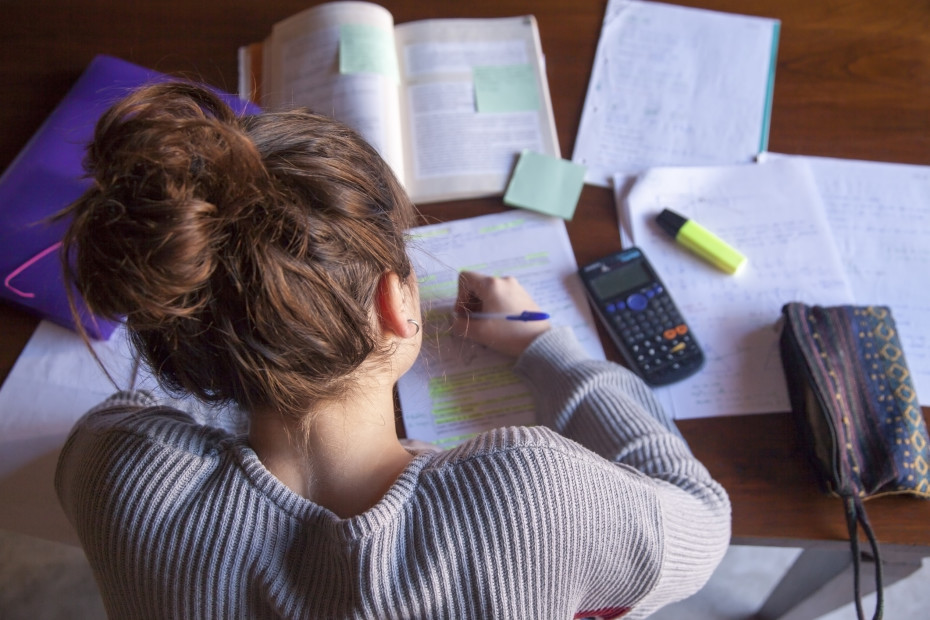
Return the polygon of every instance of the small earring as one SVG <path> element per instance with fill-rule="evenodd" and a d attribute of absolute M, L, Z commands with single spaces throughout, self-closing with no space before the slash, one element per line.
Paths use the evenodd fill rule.
<path fill-rule="evenodd" d="M 412 319 L 408 319 L 407 322 L 415 325 L 416 327 L 416 331 L 414 335 L 413 334 L 414 337 L 419 334 L 421 328 L 419 323 L 416 320 Z"/>

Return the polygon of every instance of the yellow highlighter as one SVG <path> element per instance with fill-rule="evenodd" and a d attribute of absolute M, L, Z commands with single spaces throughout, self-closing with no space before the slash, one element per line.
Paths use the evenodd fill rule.
<path fill-rule="evenodd" d="M 656 218 L 656 223 L 679 243 L 716 267 L 729 274 L 735 274 L 747 260 L 743 255 L 718 237 L 696 222 L 668 209 L 664 209 Z"/>

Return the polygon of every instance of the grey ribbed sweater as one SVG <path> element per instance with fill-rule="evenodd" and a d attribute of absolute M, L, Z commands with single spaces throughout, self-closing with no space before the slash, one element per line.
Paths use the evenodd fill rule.
<path fill-rule="evenodd" d="M 693 456 L 646 386 L 618 364 L 588 360 L 569 330 L 558 329 L 539 337 L 517 362 L 516 369 L 533 390 L 544 427 L 498 429 L 446 452 L 419 452 L 380 502 L 363 514 L 345 520 L 290 491 L 264 468 L 244 438 L 196 424 L 186 413 L 157 405 L 143 393 L 117 393 L 78 422 L 61 455 L 56 480 L 60 501 L 78 533 L 97 580 L 110 618 L 374 618 L 535 619 L 595 616 L 638 618 L 700 589 L 720 560 L 729 541 L 730 509 L 726 494 Z"/>

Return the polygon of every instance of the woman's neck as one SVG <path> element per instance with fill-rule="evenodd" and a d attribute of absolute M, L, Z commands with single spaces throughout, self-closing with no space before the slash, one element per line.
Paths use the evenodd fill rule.
<path fill-rule="evenodd" d="M 277 412 L 257 412 L 253 417 L 249 440 L 265 467 L 293 491 L 344 518 L 360 514 L 375 505 L 385 494 L 413 457 L 399 442 L 396 433 L 393 392 L 394 384 L 413 364 L 419 352 L 422 337 L 419 323 L 409 317 L 419 317 L 419 305 L 415 278 L 411 275 L 412 289 L 393 272 L 387 272 L 379 283 L 378 299 L 371 318 L 373 328 L 381 331 L 377 350 L 388 354 L 372 354 L 347 378 L 354 387 L 338 399 L 320 404 L 307 413 L 306 424 L 289 423 Z"/>
<path fill-rule="evenodd" d="M 341 401 L 323 404 L 306 415 L 312 416 L 304 431 L 291 424 L 286 424 L 281 416 L 266 412 L 254 415 L 249 435 L 249 442 L 266 468 L 291 490 L 345 518 L 360 514 L 378 502 L 411 460 L 412 456 L 399 443 L 396 433 L 392 385 L 359 390 Z"/>

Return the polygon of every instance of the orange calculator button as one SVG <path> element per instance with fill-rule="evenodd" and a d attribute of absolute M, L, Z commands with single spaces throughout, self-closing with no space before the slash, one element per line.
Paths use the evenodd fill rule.
<path fill-rule="evenodd" d="M 687 333 L 688 329 L 687 325 L 683 324 L 681 324 L 675 328 L 676 333 L 679 335 L 683 335 Z"/>

